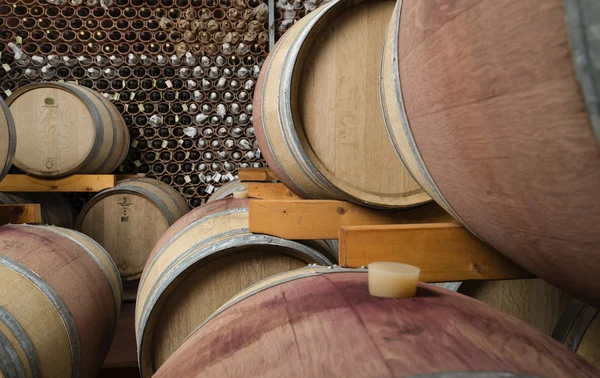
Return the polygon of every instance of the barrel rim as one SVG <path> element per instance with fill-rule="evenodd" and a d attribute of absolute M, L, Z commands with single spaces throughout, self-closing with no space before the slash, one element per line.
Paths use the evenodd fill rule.
<path fill-rule="evenodd" d="M 51 285 L 35 272 L 24 265 L 17 262 L 0 254 L 0 265 L 3 265 L 19 274 L 23 277 L 28 280 L 40 290 L 52 304 L 63 323 L 69 341 L 71 354 L 71 377 L 75 378 L 79 377 L 81 362 L 81 351 L 78 333 L 73 317 L 68 308 L 60 296 Z"/>
<path fill-rule="evenodd" d="M 6 102 L 10 110 L 10 105 L 23 94 L 35 89 L 46 88 L 51 88 L 63 90 L 75 96 L 82 101 L 87 108 L 92 119 L 94 129 L 93 131 L 94 135 L 92 144 L 88 152 L 80 162 L 64 172 L 55 173 L 35 172 L 30 172 L 21 168 L 16 158 L 16 152 L 13 163 L 17 168 L 21 169 L 34 176 L 48 178 L 58 178 L 67 176 L 84 170 L 98 155 L 102 146 L 104 132 L 100 114 L 93 103 L 90 100 L 85 93 L 81 92 L 78 88 L 68 87 L 62 83 L 46 82 L 36 83 L 27 85 L 18 89 L 7 98 Z"/>
<path fill-rule="evenodd" d="M 189 212 L 189 207 L 186 201 L 181 195 L 178 190 L 159 180 L 147 177 L 141 177 L 137 178 L 133 178 L 121 180 L 118 182 L 116 186 L 129 182 L 140 182 L 150 184 L 157 188 L 162 192 L 166 194 L 169 199 L 181 213 L 177 219 L 182 216 Z M 181 201 L 176 200 L 181 198 Z"/>
<path fill-rule="evenodd" d="M 317 251 L 302 244 L 281 238 L 258 234 L 251 234 L 246 231 L 246 233 L 233 235 L 211 244 L 208 237 L 200 247 L 191 247 L 184 253 L 180 255 L 186 257 L 179 259 L 183 262 L 171 270 L 165 269 L 163 273 L 167 273 L 164 280 L 157 279 L 143 304 L 139 318 L 139 322 L 136 322 L 136 336 L 138 356 L 138 365 L 143 377 L 149 373 L 148 369 L 156 371 L 152 361 L 144 361 L 144 355 L 148 360 L 148 336 L 145 331 L 147 325 L 155 315 L 155 311 L 159 303 L 165 300 L 164 295 L 169 289 L 173 290 L 185 276 L 189 269 L 197 269 L 202 266 L 202 262 L 206 262 L 207 258 L 216 258 L 235 253 L 238 247 L 261 245 L 281 246 L 287 249 L 282 253 L 301 259 L 302 255 L 309 257 L 313 260 L 331 264 L 328 259 Z M 139 306 L 139 296 L 136 305 L 136 313 Z"/>
<path fill-rule="evenodd" d="M 82 87 L 86 93 L 89 93 L 97 98 L 102 104 L 102 105 L 106 110 L 108 114 L 110 119 L 113 132 L 111 147 L 109 152 L 106 156 L 104 160 L 97 170 L 99 172 L 103 172 L 113 155 L 117 145 L 118 135 L 116 120 L 113 113 L 109 108 L 105 102 L 105 98 L 95 91 L 85 87 Z M 65 83 L 64 85 L 73 86 L 70 84 Z M 128 143 L 127 148 L 128 150 Z"/>
<path fill-rule="evenodd" d="M 14 157 L 16 152 L 17 144 L 16 128 L 12 114 L 9 109 L 8 105 L 0 97 L 0 109 L 3 113 L 6 119 L 8 132 L 8 146 L 6 158 L 4 165 L 0 170 L 0 181 L 7 174 L 13 163 Z"/>
<path fill-rule="evenodd" d="M 41 377 L 40 362 L 35 347 L 25 330 L 14 316 L 7 310 L 0 305 L 0 323 L 3 323 L 10 331 L 16 339 L 26 358 L 31 372 L 32 378 L 37 378 Z M 1 340 L 0 344 L 2 344 Z"/>
<path fill-rule="evenodd" d="M 417 180 L 411 179 L 419 187 L 409 192 L 385 193 L 379 193 L 363 188 L 359 188 L 344 180 L 336 181 L 340 184 L 343 183 L 346 189 L 334 184 L 322 171 L 317 168 L 318 156 L 312 150 L 309 143 L 303 143 L 301 139 L 306 139 L 303 126 L 299 124 L 298 113 L 292 106 L 297 95 L 297 88 L 293 85 L 297 80 L 302 70 L 297 67 L 304 62 L 302 58 L 311 48 L 313 43 L 306 43 L 314 38 L 314 28 L 327 17 L 330 12 L 338 12 L 342 13 L 360 4 L 365 3 L 365 0 L 353 0 L 351 1 L 332 1 L 329 7 L 325 7 L 315 18 L 311 20 L 296 38 L 294 43 L 287 52 L 282 68 L 279 83 L 279 97 L 280 105 L 278 109 L 282 131 L 286 136 L 285 141 L 295 160 L 307 176 L 314 176 L 313 182 L 323 190 L 336 198 L 342 198 L 351 202 L 378 209 L 393 209 L 414 207 L 432 201 L 428 194 L 419 186 Z M 369 199 L 357 197 L 358 192 L 371 198 Z M 357 192 L 353 194 L 347 188 L 352 188 Z M 404 167 L 403 163 L 399 161 L 400 168 Z"/>
<path fill-rule="evenodd" d="M 170 226 L 175 222 L 170 220 L 173 219 L 173 215 L 166 209 L 166 205 L 162 207 L 154 202 L 153 198 L 147 195 L 148 191 L 141 192 L 137 190 L 130 190 L 133 188 L 140 189 L 136 187 L 126 186 L 119 186 L 117 185 L 112 188 L 108 188 L 100 192 L 89 200 L 79 214 L 75 223 L 75 230 L 81 232 L 83 220 L 93 205 L 110 196 L 116 194 L 120 194 L 137 195 L 147 200 L 159 210 L 165 217 Z"/>
<path fill-rule="evenodd" d="M 280 48 L 283 41 L 289 37 L 289 33 L 285 33 L 275 45 L 269 54 L 259 75 L 256 86 L 257 93 L 260 90 L 260 96 L 255 96 L 256 108 L 259 110 L 254 124 L 256 138 L 259 144 L 265 146 L 261 150 L 263 156 L 272 170 L 280 181 L 293 192 L 297 195 L 303 198 L 315 198 L 300 187 L 294 179 L 287 172 L 277 156 L 273 151 L 273 145 L 269 136 L 268 130 L 265 126 L 265 106 L 264 102 L 266 91 L 266 85 L 272 66 L 272 57 L 276 55 Z"/>

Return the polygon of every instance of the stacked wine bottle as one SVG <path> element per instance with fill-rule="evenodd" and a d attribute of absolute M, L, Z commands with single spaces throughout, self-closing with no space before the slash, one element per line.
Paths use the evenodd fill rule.
<path fill-rule="evenodd" d="M 192 207 L 198 207 L 219 186 L 234 179 L 239 167 L 260 167 L 265 165 L 255 140 L 252 122 L 252 100 L 255 83 L 268 51 L 268 6 L 260 0 L 78 0 L 6 0 L 0 6 L 0 96 L 5 98 L 18 88 L 38 81 L 58 81 L 73 82 L 99 91 L 117 107 L 128 126 L 131 137 L 131 147 L 128 157 L 116 173 L 131 174 L 142 173 L 160 180 L 178 189 Z"/>

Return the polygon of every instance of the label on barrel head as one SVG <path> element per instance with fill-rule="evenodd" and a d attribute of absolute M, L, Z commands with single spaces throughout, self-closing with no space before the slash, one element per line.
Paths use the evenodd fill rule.
<path fill-rule="evenodd" d="M 122 223 L 129 222 L 130 212 L 131 211 L 130 206 L 133 204 L 127 200 L 129 199 L 125 195 L 119 203 L 118 201 L 118 205 L 121 207 L 120 215 L 121 213 L 120 220 Z"/>

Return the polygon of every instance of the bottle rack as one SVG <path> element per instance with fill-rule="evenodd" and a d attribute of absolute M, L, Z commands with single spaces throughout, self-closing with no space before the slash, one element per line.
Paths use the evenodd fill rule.
<path fill-rule="evenodd" d="M 173 186 L 186 198 L 191 207 L 198 207 L 210 195 L 205 191 L 209 184 L 217 187 L 235 178 L 238 168 L 266 166 L 256 143 L 252 121 L 252 99 L 257 77 L 268 51 L 267 4 L 261 0 L 111 0 L 105 8 L 96 0 L 5 0 L 0 5 L 0 94 L 4 99 L 19 87 L 38 81 L 72 81 L 100 92 L 118 108 L 128 126 L 131 137 L 130 153 L 116 174 L 144 174 Z M 76 201 L 85 200 L 76 194 Z"/>

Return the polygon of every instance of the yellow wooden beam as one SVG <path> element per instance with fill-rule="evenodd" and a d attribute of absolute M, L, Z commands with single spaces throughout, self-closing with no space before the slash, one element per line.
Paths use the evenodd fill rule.
<path fill-rule="evenodd" d="M 4 204 L 0 204 L 0 225 L 11 224 L 21 224 L 25 223 L 32 224 L 42 224 L 43 222 L 40 204 L 18 204 L 12 205 Z"/>
<path fill-rule="evenodd" d="M 6 175 L 0 183 L 0 191 L 5 192 L 98 192 L 104 189 L 114 187 L 117 181 L 116 175 L 73 175 L 57 179 L 42 179 L 27 175 L 21 174 Z"/>
<path fill-rule="evenodd" d="M 240 168 L 238 171 L 238 179 L 243 182 L 253 182 L 251 181 L 262 182 L 277 181 L 277 178 L 270 169 L 266 168 Z"/>
<path fill-rule="evenodd" d="M 301 199 L 281 183 L 250 182 L 246 184 L 246 190 L 251 198 L 267 199 L 276 200 L 282 200 Z"/>
<path fill-rule="evenodd" d="M 409 210 L 395 212 L 374 210 L 343 201 L 327 200 L 264 200 L 260 201 L 250 201 L 249 212 L 250 232 L 262 233 L 290 239 L 337 239 L 340 226 L 367 225 L 376 225 L 400 223 L 427 223 L 452 222 L 453 218 L 436 204 L 432 203 Z"/>
<path fill-rule="evenodd" d="M 418 224 L 341 227 L 339 231 L 339 262 L 341 266 L 354 268 L 368 265 L 372 262 L 381 261 L 402 262 L 421 268 L 421 280 L 427 282 L 531 278 L 531 274 L 517 265 L 488 245 L 484 243 L 461 226 L 455 223 L 438 223 L 434 224 Z"/>

